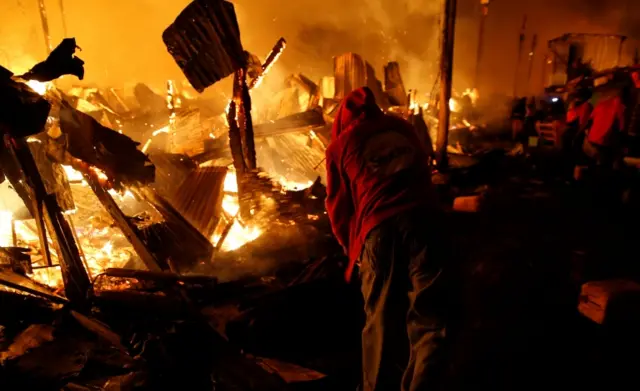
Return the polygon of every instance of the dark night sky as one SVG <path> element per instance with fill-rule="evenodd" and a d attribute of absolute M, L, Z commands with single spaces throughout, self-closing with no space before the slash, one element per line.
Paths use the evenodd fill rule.
<path fill-rule="evenodd" d="M 402 66 L 406 84 L 425 92 L 432 87 L 439 54 L 437 36 L 441 0 L 235 0 L 245 47 L 263 57 L 280 36 L 285 36 L 290 44 L 267 84 L 278 83 L 289 72 L 302 72 L 313 78 L 331 74 L 333 55 L 348 51 L 359 52 L 375 65 L 379 76 L 384 61 L 399 60 Z M 67 21 L 70 35 L 76 36 L 83 51 L 80 56 L 86 61 L 88 83 L 119 85 L 140 80 L 160 87 L 167 78 L 180 77 L 179 71 L 166 52 L 161 41 L 162 31 L 189 1 L 183 0 L 162 2 L 150 0 L 65 0 Z M 528 40 L 534 32 L 541 35 L 537 63 L 541 64 L 546 40 L 567 32 L 597 32 L 638 34 L 638 25 L 629 15 L 640 15 L 640 0 L 493 0 L 487 26 L 485 60 L 482 65 L 481 92 L 507 92 L 511 90 L 519 31 L 523 15 L 527 14 L 529 19 Z M 3 0 L 0 15 L 0 62 L 17 70 L 23 69 L 45 55 L 36 0 Z M 474 64 L 479 14 L 479 0 L 459 0 L 459 14 L 456 46 L 455 85 L 459 90 L 468 87 Z M 58 0 L 46 0 L 54 41 L 62 37 Z M 541 80 L 537 68 L 533 80 Z"/>

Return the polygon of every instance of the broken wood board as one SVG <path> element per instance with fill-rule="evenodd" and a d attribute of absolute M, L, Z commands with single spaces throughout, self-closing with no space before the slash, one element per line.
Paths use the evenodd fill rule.
<path fill-rule="evenodd" d="M 60 296 L 56 295 L 49 289 L 35 282 L 27 277 L 18 274 L 11 271 L 0 269 L 0 284 L 29 294 L 47 299 L 58 304 L 64 304 L 68 303 L 68 300 Z"/>
<path fill-rule="evenodd" d="M 372 91 L 376 99 L 377 104 L 384 109 L 389 108 L 389 100 L 387 96 L 383 91 L 381 82 L 376 78 L 374 68 L 360 56 L 354 53 L 347 53 L 334 58 L 335 99 L 343 99 L 351 92 L 362 87 L 369 87 Z"/>
<path fill-rule="evenodd" d="M 384 79 L 385 83 L 385 91 L 389 97 L 390 103 L 391 105 L 400 106 L 407 106 L 408 104 L 407 93 L 401 76 L 399 64 L 396 62 L 390 62 L 384 67 L 385 77 Z"/>
<path fill-rule="evenodd" d="M 121 337 L 110 329 L 107 325 L 97 320 L 84 315 L 78 312 L 72 310 L 71 315 L 75 318 L 78 323 L 91 332 L 110 343 L 119 350 L 123 352 L 128 350 L 123 346 Z"/>
<path fill-rule="evenodd" d="M 599 324 L 603 324 L 610 321 L 612 317 L 617 319 L 632 317 L 640 320 L 640 311 L 638 311 L 638 304 L 640 304 L 640 284 L 631 280 L 607 280 L 603 281 L 588 282 L 582 286 L 580 296 L 581 300 L 578 308 L 581 313 L 588 318 Z"/>
<path fill-rule="evenodd" d="M 256 357 L 256 361 L 261 367 L 267 371 L 278 375 L 288 383 L 294 383 L 318 380 L 326 377 L 326 375 L 316 371 L 293 364 L 270 358 Z"/>
<path fill-rule="evenodd" d="M 131 244 L 147 268 L 152 271 L 159 271 L 167 268 L 162 266 L 156 258 L 147 248 L 140 231 L 130 219 L 124 214 L 110 194 L 100 184 L 99 178 L 92 170 L 88 170 L 83 176 L 99 200 L 113 219 L 115 224 L 119 227 L 127 239 Z"/>
<path fill-rule="evenodd" d="M 240 38 L 240 31 L 233 4 L 220 0 L 193 0 L 178 16 L 174 22 L 163 32 L 163 40 L 169 52 L 193 87 L 200 93 L 218 81 L 245 67 L 247 59 Z"/>
<path fill-rule="evenodd" d="M 275 136 L 290 133 L 296 133 L 302 131 L 325 126 L 326 124 L 321 110 L 312 110 L 295 114 L 268 123 L 260 124 L 255 126 L 255 137 L 259 138 Z"/>

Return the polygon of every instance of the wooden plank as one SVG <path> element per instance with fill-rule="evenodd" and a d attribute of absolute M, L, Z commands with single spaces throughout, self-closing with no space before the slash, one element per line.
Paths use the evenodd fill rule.
<path fill-rule="evenodd" d="M 121 210 L 108 192 L 100 184 L 99 177 L 90 169 L 82 173 L 85 179 L 99 200 L 113 219 L 115 224 L 119 227 L 127 239 L 131 244 L 147 268 L 152 271 L 158 271 L 167 269 L 166 265 L 162 265 L 159 261 L 147 248 L 143 239 L 140 231 Z"/>
<path fill-rule="evenodd" d="M 47 194 L 46 189 L 30 151 L 24 139 L 12 139 L 9 135 L 5 135 L 5 145 L 12 157 L 9 161 L 14 166 L 14 171 L 20 172 L 29 190 L 31 200 L 40 217 L 39 211 L 42 210 L 42 220 L 46 224 L 47 230 L 51 236 L 58 252 L 66 296 L 70 300 L 76 302 L 83 302 L 86 298 L 90 283 L 88 275 L 81 258 L 70 227 L 62 212 L 55 195 Z M 42 240 L 46 241 L 44 234 L 45 229 L 39 225 L 39 234 Z"/>
<path fill-rule="evenodd" d="M 261 124 L 255 126 L 255 137 L 270 137 L 290 133 L 295 133 L 327 125 L 326 124 L 321 110 L 311 110 L 305 112 L 296 114 L 279 119 L 269 123 Z"/>
<path fill-rule="evenodd" d="M 377 104 L 384 109 L 389 106 L 389 101 L 387 96 L 382 90 L 382 83 L 376 78 L 374 68 L 360 56 L 354 53 L 347 53 L 334 58 L 335 99 L 343 99 L 351 92 L 362 87 L 369 87 L 372 91 L 376 99 Z"/>
<path fill-rule="evenodd" d="M 390 62 L 384 67 L 385 77 L 385 91 L 389 96 L 391 105 L 402 106 L 407 106 L 408 104 L 407 93 L 401 76 L 399 64 L 396 62 Z"/>
<path fill-rule="evenodd" d="M 55 303 L 62 304 L 68 303 L 68 300 L 55 294 L 47 288 L 36 283 L 27 277 L 21 275 L 7 270 L 0 269 L 0 284 L 30 294 L 47 299 Z"/>

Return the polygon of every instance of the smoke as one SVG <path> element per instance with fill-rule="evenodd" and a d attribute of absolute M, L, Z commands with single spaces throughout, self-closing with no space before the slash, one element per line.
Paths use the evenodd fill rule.
<path fill-rule="evenodd" d="M 422 92 L 429 92 L 437 75 L 439 52 L 438 31 L 443 0 L 234 0 L 245 48 L 263 58 L 280 36 L 284 36 L 289 44 L 279 63 L 275 66 L 267 82 L 277 88 L 287 74 L 300 72 L 314 80 L 332 73 L 332 57 L 350 51 L 359 53 L 373 65 L 380 79 L 383 65 L 389 61 L 399 61 L 407 88 L 416 88 Z M 80 55 L 86 62 L 86 84 L 121 86 L 128 83 L 143 82 L 162 90 L 166 79 L 182 79 L 182 74 L 164 47 L 161 37 L 163 31 L 190 1 L 186 0 L 163 2 L 148 0 L 64 0 L 68 35 L 75 36 L 83 50 Z M 591 32 L 624 33 L 638 37 L 640 30 L 636 15 L 640 15 L 640 4 L 633 0 L 523 0 L 523 1 L 492 1 L 485 37 L 485 55 L 482 65 L 481 91 L 506 92 L 511 90 L 517 53 L 518 40 L 523 14 L 529 17 L 527 40 L 536 32 L 539 36 L 538 58 L 541 58 L 547 40 L 569 32 Z M 0 17 L 0 63 L 19 73 L 46 55 L 37 0 L 4 0 Z M 454 87 L 459 90 L 470 87 L 470 75 L 474 74 L 479 14 L 479 0 L 458 0 L 458 14 Z M 44 0 L 47 9 L 52 39 L 55 45 L 63 36 L 59 0 Z M 537 64 L 533 79 L 540 78 Z"/>
<path fill-rule="evenodd" d="M 290 43 L 274 73 L 284 75 L 300 71 L 314 80 L 332 73 L 332 57 L 350 51 L 360 53 L 375 67 L 379 77 L 384 64 L 389 61 L 400 61 L 407 84 L 425 86 L 433 82 L 437 53 L 437 35 L 441 0 L 377 0 L 364 2 L 360 0 L 291 1 L 287 0 L 235 0 L 235 4 L 245 48 L 261 57 L 265 56 L 279 37 L 284 36 Z M 160 3 L 148 0 L 64 0 L 69 35 L 75 36 L 83 50 L 80 56 L 86 61 L 87 83 L 118 85 L 140 81 L 160 86 L 169 78 L 181 77 L 180 71 L 166 52 L 161 37 L 163 31 L 187 4 L 188 0 L 178 0 Z M 0 61 L 19 72 L 46 55 L 44 40 L 36 1 L 21 1 L 9 0 L 0 16 Z M 53 42 L 58 43 L 62 37 L 62 21 L 57 0 L 45 0 Z"/>

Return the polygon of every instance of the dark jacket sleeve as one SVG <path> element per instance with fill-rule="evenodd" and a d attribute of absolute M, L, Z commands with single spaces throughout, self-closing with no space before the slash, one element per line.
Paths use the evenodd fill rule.
<path fill-rule="evenodd" d="M 350 188 L 350 184 L 346 175 L 341 168 L 341 162 L 336 157 L 333 148 L 328 148 L 326 154 L 327 180 L 327 188 L 326 207 L 333 231 L 338 241 L 348 255 L 350 226 L 354 211 Z"/>

